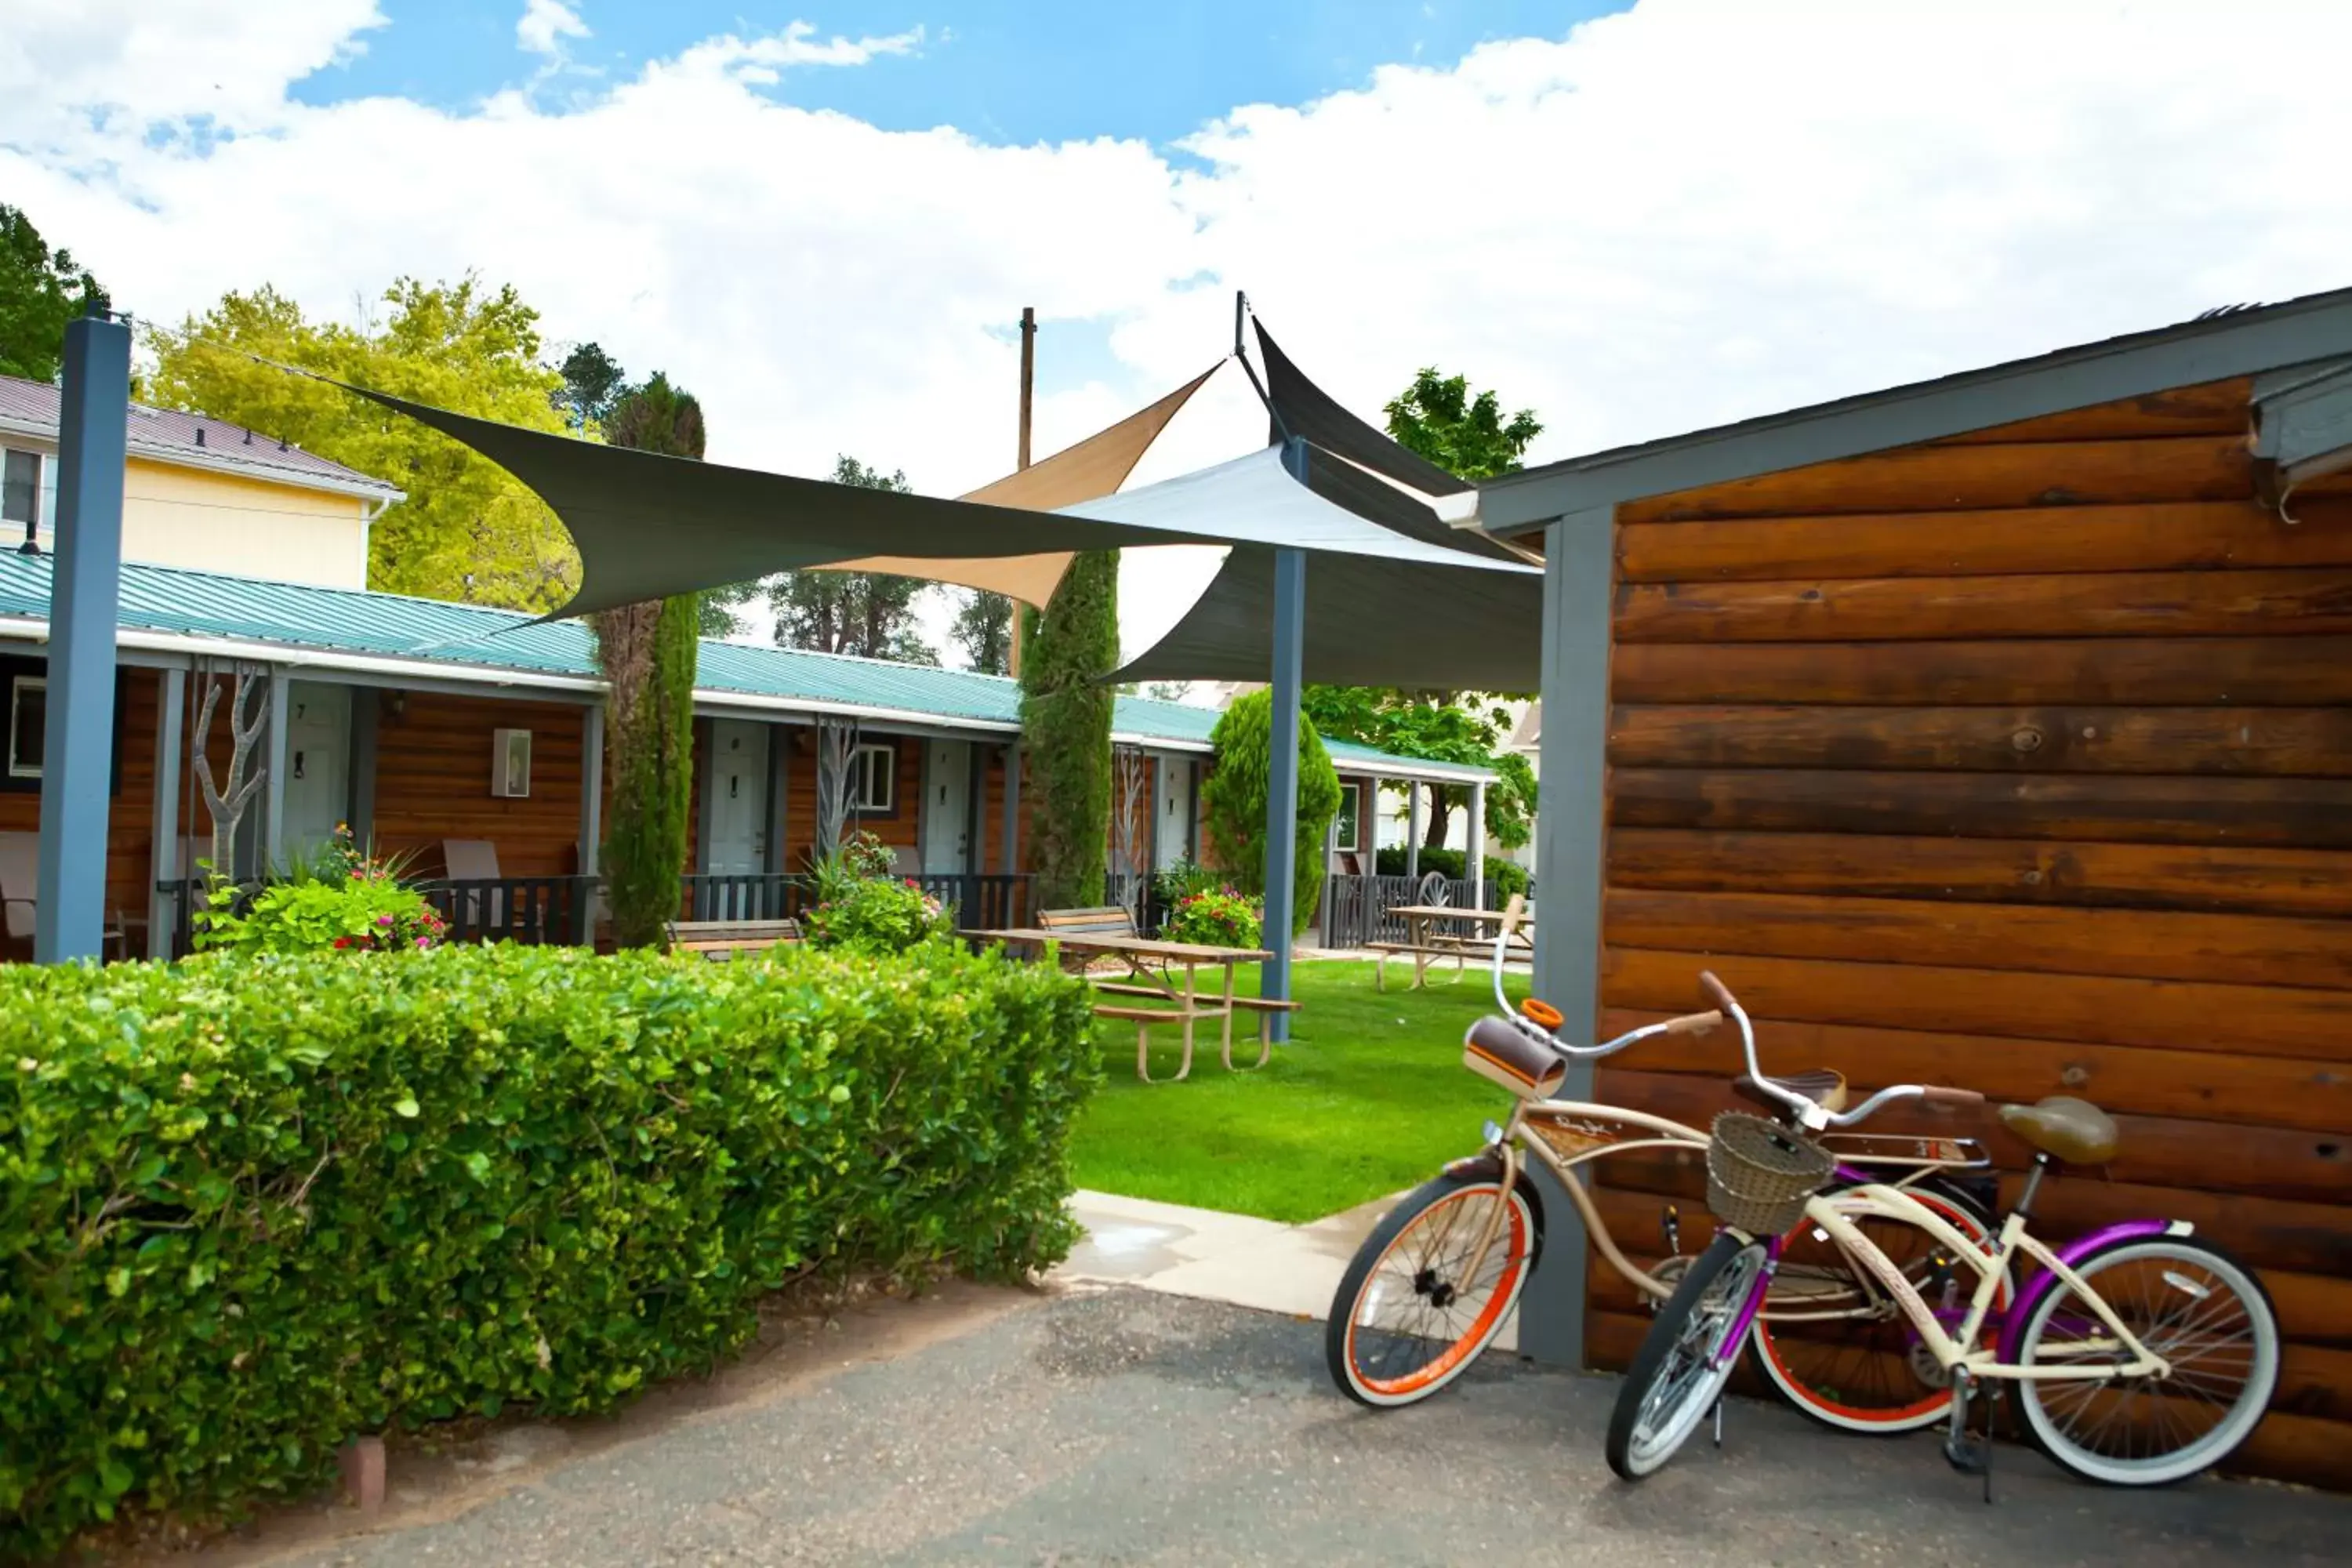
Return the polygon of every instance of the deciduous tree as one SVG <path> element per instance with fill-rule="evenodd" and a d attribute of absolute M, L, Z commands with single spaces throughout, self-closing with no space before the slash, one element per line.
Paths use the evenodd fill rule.
<path fill-rule="evenodd" d="M 864 572 L 793 571 L 766 580 L 766 599 L 774 617 L 774 639 L 780 646 L 933 666 L 940 662 L 937 651 L 923 640 L 915 616 L 916 600 L 931 585 L 917 579 Z M 844 485 L 900 492 L 911 490 L 902 470 L 886 474 L 845 455 L 838 457 L 832 480 Z"/>
<path fill-rule="evenodd" d="M 66 248 L 51 249 L 22 210 L 0 203 L 0 374 L 43 382 L 53 382 L 59 374 L 65 326 L 93 302 L 104 308 L 107 293 L 88 270 L 79 267 Z"/>
<path fill-rule="evenodd" d="M 471 276 L 453 284 L 400 279 L 382 296 L 389 313 L 354 326 L 308 321 L 295 302 L 268 287 L 226 296 L 211 310 L 146 335 L 158 364 L 147 389 L 152 400 L 245 426 L 399 487 L 409 498 L 379 516 L 371 531 L 369 585 L 379 590 L 532 610 L 551 609 L 568 598 L 578 578 L 578 559 L 566 531 L 533 493 L 492 463 L 436 432 L 310 377 L 288 374 L 248 355 L 444 408 L 538 429 L 562 431 L 566 418 L 555 403 L 564 377 L 541 363 L 537 315 L 509 286 L 491 290 Z"/>

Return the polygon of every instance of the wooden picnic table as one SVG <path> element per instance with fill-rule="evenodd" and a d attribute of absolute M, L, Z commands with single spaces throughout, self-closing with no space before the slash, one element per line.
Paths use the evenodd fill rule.
<path fill-rule="evenodd" d="M 1097 1005 L 1096 1015 L 1138 1023 L 1138 1077 L 1151 1083 L 1148 1067 L 1149 1030 L 1155 1024 L 1181 1024 L 1183 1049 L 1176 1081 L 1190 1075 L 1196 1025 L 1204 1020 L 1220 1021 L 1222 1062 L 1232 1070 L 1233 1017 L 1236 1010 L 1264 1013 L 1295 1010 L 1297 1004 L 1235 995 L 1235 971 L 1240 964 L 1265 961 L 1273 955 L 1265 950 L 1181 942 L 1113 933 L 1082 933 L 1032 928 L 966 930 L 958 933 L 971 939 L 1034 945 L 1056 942 L 1065 952 L 1117 958 L 1128 967 L 1126 982 L 1094 982 L 1097 991 L 1150 999 L 1155 1006 Z M 1222 991 L 1203 994 L 1198 986 L 1198 972 L 1205 967 L 1223 970 Z M 1271 1054 L 1271 1030 L 1264 1029 L 1258 1068 L 1265 1065 Z M 1181 990 L 1175 977 L 1180 969 L 1183 976 Z"/>
<path fill-rule="evenodd" d="M 1482 931 L 1475 934 L 1441 929 L 1442 923 L 1451 921 L 1499 927 L 1532 945 L 1524 908 L 1515 897 L 1512 907 L 1500 910 L 1446 905 L 1391 905 L 1386 912 L 1405 918 L 1408 939 L 1402 943 L 1368 942 L 1367 947 L 1380 955 L 1375 986 L 1384 989 L 1386 959 L 1390 956 L 1412 956 L 1415 964 L 1413 987 L 1423 987 L 1428 965 L 1450 957 L 1455 962 L 1457 982 L 1469 954 L 1489 949 L 1492 939 Z"/>

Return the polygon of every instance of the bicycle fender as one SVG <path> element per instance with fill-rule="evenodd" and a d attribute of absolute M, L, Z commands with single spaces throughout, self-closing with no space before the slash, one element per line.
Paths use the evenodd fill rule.
<path fill-rule="evenodd" d="M 2122 1242 L 2168 1235 L 2190 1235 L 2194 1228 L 2189 1223 L 2150 1218 L 2121 1222 L 2083 1237 L 2055 1250 L 2059 1260 L 2071 1268 L 2093 1254 Z M 2042 1299 L 2056 1286 L 2056 1275 L 2042 1268 L 2020 1289 L 2004 1316 L 1999 1356 L 2005 1363 L 2015 1363 L 2024 1326 Z"/>

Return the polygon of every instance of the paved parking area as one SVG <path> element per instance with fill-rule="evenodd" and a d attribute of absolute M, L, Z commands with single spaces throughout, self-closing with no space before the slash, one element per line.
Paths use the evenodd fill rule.
<path fill-rule="evenodd" d="M 1995 1508 L 1943 1465 L 1932 1438 L 1873 1442 L 1821 1432 L 1775 1406 L 1734 1405 L 1723 1450 L 1699 1447 L 1640 1489 L 1612 1481 L 1599 1451 L 1614 1384 L 1491 1356 L 1465 1383 L 1422 1407 L 1375 1415 L 1335 1394 L 1322 1370 L 1320 1324 L 1211 1301 L 1117 1287 L 1034 1298 L 972 1314 L 970 1326 L 758 1399 L 706 1409 L 625 1442 L 531 1468 L 472 1507 L 425 1522 L 242 1560 L 319 1567 L 431 1563 L 611 1568 L 646 1564 L 883 1563 L 1112 1564 L 1546 1563 L 1679 1568 L 1885 1563 L 1914 1568 L 1956 1565 L 2300 1563 L 2343 1561 L 2352 1542 L 2352 1500 L 2209 1480 L 2151 1494 L 2094 1490 L 2011 1450 Z"/>

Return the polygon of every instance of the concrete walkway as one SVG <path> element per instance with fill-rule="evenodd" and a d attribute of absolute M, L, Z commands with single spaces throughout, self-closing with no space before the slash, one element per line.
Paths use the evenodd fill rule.
<path fill-rule="evenodd" d="M 1144 1289 L 1019 1297 L 966 1328 L 590 1452 L 556 1450 L 457 1505 L 425 1509 L 366 1534 L 241 1557 L 296 1568 L 404 1568 L 435 1563 L 493 1568 L 626 1568 L 676 1564 L 1427 1564 L 1537 1563 L 1634 1568 L 1891 1563 L 1908 1568 L 2129 1563 L 2137 1568 L 2342 1563 L 2352 1510 L 2343 1499 L 2209 1481 L 2141 1494 L 2088 1488 L 2020 1455 L 1999 1479 L 2001 1507 L 1985 1508 L 1973 1480 L 1948 1471 L 1933 1439 L 1871 1441 L 1826 1433 L 1774 1406 L 1734 1405 L 1723 1450 L 1701 1444 L 1638 1489 L 1608 1477 L 1600 1447 L 1616 1384 L 1489 1356 L 1445 1394 L 1407 1410 L 1375 1414 L 1343 1400 L 1323 1373 L 1320 1330 L 1290 1319 Z M 912 1315 L 903 1303 L 885 1303 L 860 1315 Z"/>
<path fill-rule="evenodd" d="M 1367 1235 L 1402 1194 L 1392 1194 L 1308 1224 L 1294 1226 L 1247 1216 L 1081 1190 L 1071 1205 L 1089 1235 L 1053 1278 L 1061 1283 L 1124 1285 L 1320 1321 L 1325 1319 L 1346 1268 Z M 1516 1316 L 1496 1337 L 1495 1350 L 1516 1351 Z"/>

